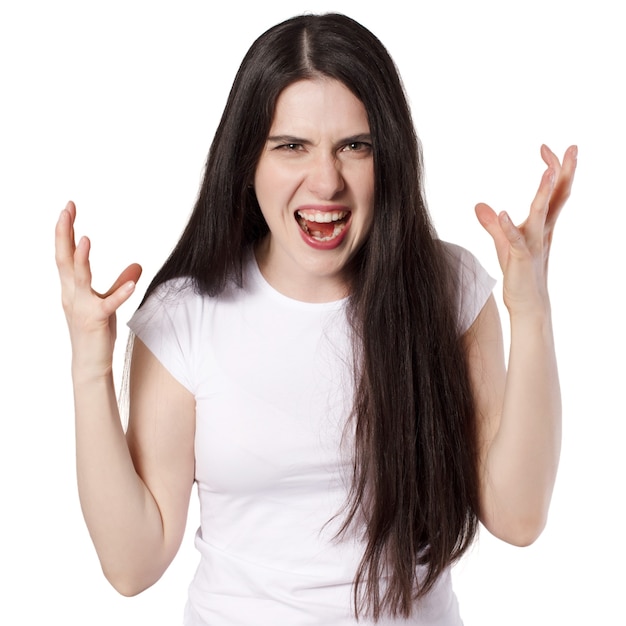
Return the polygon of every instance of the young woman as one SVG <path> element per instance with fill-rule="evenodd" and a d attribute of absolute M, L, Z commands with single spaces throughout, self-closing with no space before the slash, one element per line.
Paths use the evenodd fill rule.
<path fill-rule="evenodd" d="M 105 295 L 92 291 L 87 238 L 74 243 L 75 206 L 69 202 L 56 225 L 56 254 L 73 351 L 78 483 L 84 516 L 107 578 L 122 594 L 137 594 L 157 581 L 174 557 L 182 539 L 192 485 L 198 484 L 202 521 L 195 542 L 202 558 L 190 588 L 184 624 L 352 624 L 356 623 L 451 625 L 461 624 L 448 570 L 474 540 L 479 520 L 497 537 L 519 546 L 531 543 L 543 530 L 557 469 L 560 444 L 560 401 L 546 274 L 553 227 L 572 185 L 577 148 L 569 147 L 562 162 L 544 145 L 540 152 L 547 166 L 523 226 L 483 204 L 476 206 L 478 219 L 493 238 L 503 272 L 504 300 L 512 321 L 509 366 L 504 367 L 501 329 L 490 278 L 469 252 L 437 239 L 422 196 L 420 151 L 400 79 L 385 48 L 367 29 L 343 15 L 296 16 L 266 32 L 252 45 L 239 70 L 211 148 L 199 197 L 185 232 L 152 283 L 130 325 L 135 336 L 131 362 L 128 430 L 121 425 L 112 375 L 116 309 L 132 294 L 142 269 L 129 265 Z"/>

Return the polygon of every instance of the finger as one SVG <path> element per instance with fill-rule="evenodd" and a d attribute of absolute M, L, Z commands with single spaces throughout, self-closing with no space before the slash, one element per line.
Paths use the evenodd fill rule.
<path fill-rule="evenodd" d="M 72 224 L 73 224 L 76 218 L 76 207 L 74 202 L 69 200 L 64 210 L 66 210 L 70 215 Z"/>
<path fill-rule="evenodd" d="M 66 206 L 61 212 L 56 224 L 55 231 L 55 259 L 59 271 L 72 267 L 73 269 L 73 257 L 75 249 L 73 228 L 73 224 L 75 217 L 75 208 L 72 202 L 68 202 Z"/>
<path fill-rule="evenodd" d="M 494 210 L 490 206 L 485 203 L 480 203 L 475 206 L 475 213 L 480 223 L 483 227 L 492 237 L 497 236 L 497 228 L 495 227 L 497 220 L 497 216 Z"/>
<path fill-rule="evenodd" d="M 544 161 L 548 167 L 552 167 L 556 174 L 557 179 L 561 168 L 561 164 L 557 156 L 546 144 L 542 144 L 540 150 L 541 156 Z"/>
<path fill-rule="evenodd" d="M 493 209 L 488 205 L 484 203 L 478 203 L 475 208 L 475 212 L 480 223 L 493 239 L 501 266 L 505 261 L 508 247 L 508 240 L 506 235 L 503 231 L 497 215 Z"/>
<path fill-rule="evenodd" d="M 131 296 L 135 289 L 136 283 L 140 277 L 142 272 L 141 266 L 135 263 L 128 266 L 119 276 L 114 282 L 112 286 L 106 293 L 102 295 L 104 311 L 109 316 L 114 315 L 116 310 Z"/>
<path fill-rule="evenodd" d="M 131 280 L 128 280 L 124 282 L 114 291 L 103 300 L 103 312 L 109 317 L 115 314 L 115 312 L 134 292 L 136 285 L 135 281 Z"/>
<path fill-rule="evenodd" d="M 143 270 L 140 265 L 135 263 L 128 266 L 119 276 L 108 291 L 102 295 L 103 299 L 111 295 L 125 283 L 130 282 L 136 283 L 139 279 Z"/>
<path fill-rule="evenodd" d="M 575 174 L 577 163 L 578 150 L 577 146 L 573 145 L 568 148 L 565 153 L 560 171 L 556 181 L 555 186 L 550 203 L 550 212 L 549 217 L 552 223 L 554 223 L 565 203 L 570 196 Z"/>
<path fill-rule="evenodd" d="M 90 241 L 87 237 L 83 236 L 79 241 L 74 254 L 74 281 L 76 288 L 80 289 L 87 290 L 91 293 L 91 285 L 92 277 L 89 260 L 90 245 Z"/>
<path fill-rule="evenodd" d="M 531 246 L 543 244 L 548 214 L 550 207 L 550 203 L 555 183 L 556 172 L 551 164 L 543 174 L 536 194 L 531 204 L 529 215 L 525 223 L 525 228 L 527 243 Z"/>
<path fill-rule="evenodd" d="M 522 253 L 526 253 L 528 249 L 526 238 L 518 227 L 517 228 L 506 211 L 502 211 L 497 217 L 499 225 L 513 252 Z"/>

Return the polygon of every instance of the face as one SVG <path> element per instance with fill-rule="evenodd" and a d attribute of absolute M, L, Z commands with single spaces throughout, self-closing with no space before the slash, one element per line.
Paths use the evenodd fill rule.
<path fill-rule="evenodd" d="M 257 166 L 254 182 L 256 196 L 270 232 L 257 249 L 257 259 L 262 273 L 272 286 L 289 297 L 310 302 L 330 301 L 347 295 L 345 266 L 367 239 L 373 216 L 374 178 L 370 130 L 364 105 L 342 83 L 331 79 L 315 79 L 296 82 L 285 89 L 278 98 L 269 135 Z"/>

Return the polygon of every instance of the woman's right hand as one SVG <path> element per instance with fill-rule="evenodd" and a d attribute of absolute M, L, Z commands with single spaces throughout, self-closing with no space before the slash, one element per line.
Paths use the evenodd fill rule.
<path fill-rule="evenodd" d="M 61 213 L 55 229 L 55 256 L 61 282 L 63 306 L 69 329 L 72 346 L 72 367 L 74 376 L 83 379 L 92 379 L 110 374 L 112 369 L 113 349 L 116 337 L 116 310 L 132 295 L 142 270 L 139 264 L 131 264 L 121 273 L 107 292 L 103 294 L 95 292 L 91 285 L 92 278 L 89 260 L 90 240 L 83 236 L 76 245 L 74 234 L 74 224 L 76 216 L 76 206 L 70 201 Z"/>

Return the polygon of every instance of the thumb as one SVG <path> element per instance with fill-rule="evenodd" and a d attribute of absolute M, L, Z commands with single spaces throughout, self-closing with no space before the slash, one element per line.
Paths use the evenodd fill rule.
<path fill-rule="evenodd" d="M 142 271 L 141 265 L 136 264 L 132 264 L 123 271 L 115 281 L 110 289 L 106 293 L 101 296 L 104 304 L 106 314 L 109 316 L 113 315 L 118 308 L 131 296 L 135 289 L 136 283 L 140 276 Z"/>
<path fill-rule="evenodd" d="M 123 285 L 128 282 L 137 283 L 142 273 L 142 267 L 138 264 L 135 263 L 130 265 L 125 269 L 121 273 L 106 293 L 100 295 L 103 298 L 107 298 L 120 288 Z"/>

